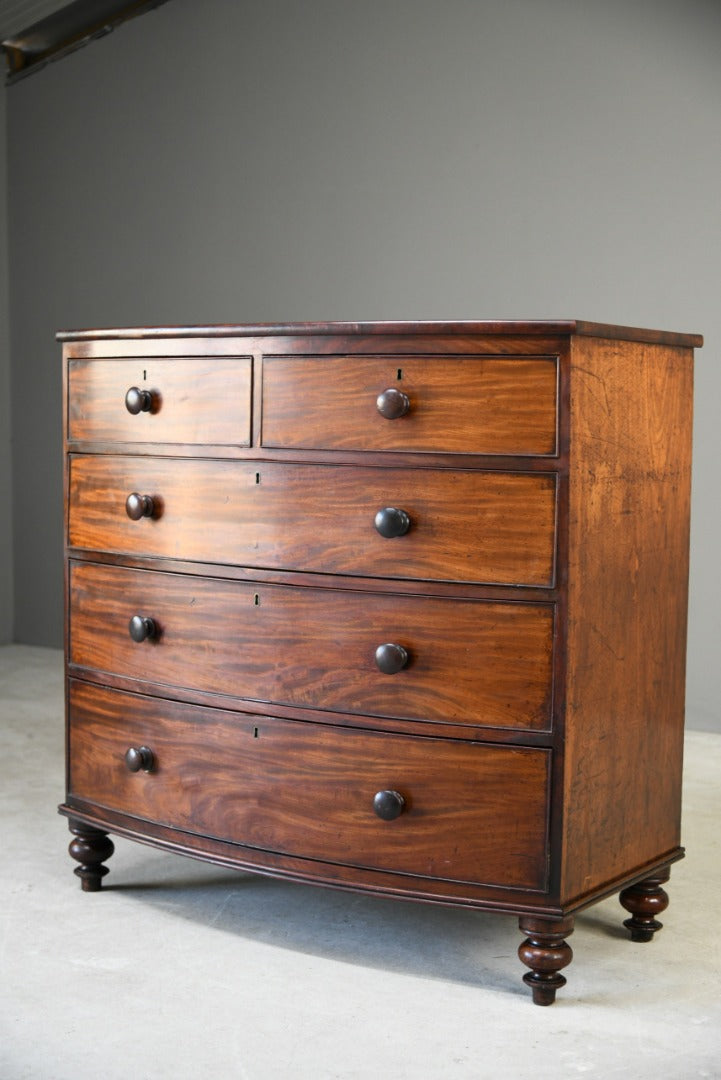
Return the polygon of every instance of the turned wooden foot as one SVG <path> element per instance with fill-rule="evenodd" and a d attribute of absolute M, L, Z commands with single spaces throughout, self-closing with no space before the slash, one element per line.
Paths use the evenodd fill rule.
<path fill-rule="evenodd" d="M 669 898 L 662 886 L 670 878 L 670 869 L 666 868 L 655 875 L 625 889 L 619 895 L 621 905 L 631 914 L 631 918 L 624 921 L 624 925 L 629 929 L 632 940 L 636 942 L 647 942 L 652 940 L 654 933 L 662 928 L 663 924 L 658 921 L 655 916 L 662 913 L 668 906 Z"/>
<path fill-rule="evenodd" d="M 571 962 L 573 955 L 571 948 L 564 939 L 574 931 L 574 916 L 569 916 L 563 919 L 551 919 L 539 917 L 523 916 L 519 918 L 519 929 L 528 937 L 519 947 L 518 953 L 521 960 L 531 970 L 523 976 L 523 980 L 532 990 L 534 1004 L 544 1006 L 550 1005 L 555 1001 L 556 991 L 566 983 L 565 977 L 559 971 Z"/>
<path fill-rule="evenodd" d="M 74 836 L 69 845 L 69 853 L 80 865 L 74 868 L 74 873 L 81 879 L 81 887 L 83 891 L 93 892 L 101 889 L 102 878 L 108 873 L 108 868 L 102 864 L 114 853 L 114 845 L 107 833 L 79 822 L 71 821 L 69 827 Z"/>

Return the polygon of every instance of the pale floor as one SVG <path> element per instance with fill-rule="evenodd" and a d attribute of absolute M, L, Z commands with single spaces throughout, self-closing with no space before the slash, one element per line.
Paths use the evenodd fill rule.
<path fill-rule="evenodd" d="M 4 1080 L 98 1080 L 206 1080 L 378 1079 L 439 1080 L 566 1077 L 677 1080 L 721 1077 L 721 941 L 715 898 L 720 896 L 721 735 L 688 732 L 683 839 L 689 855 L 673 871 L 664 929 L 651 944 L 627 942 L 615 897 L 578 916 L 567 985 L 552 1008 L 535 1008 L 521 979 L 515 918 L 381 900 L 225 871 L 118 839 L 104 892 L 83 895 L 70 867 L 67 822 L 55 813 L 63 795 L 61 655 L 56 651 L 10 645 L 0 650 L 1 815 L 0 1077 Z"/>

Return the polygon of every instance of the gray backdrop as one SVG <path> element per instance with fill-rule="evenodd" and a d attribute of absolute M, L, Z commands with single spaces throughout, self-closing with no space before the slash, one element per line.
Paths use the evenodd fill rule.
<path fill-rule="evenodd" d="M 7 90 L 14 527 L 15 639 L 55 645 L 61 643 L 61 552 L 60 355 L 52 337 L 57 327 L 305 319 L 575 317 L 705 333 L 707 346 L 698 354 L 688 718 L 695 727 L 719 724 L 721 575 L 718 571 L 719 351 L 721 344 L 721 6 L 714 0 L 427 0 L 172 0 L 163 7 Z"/>
<path fill-rule="evenodd" d="M 6 145 L 5 98 L 4 87 L 0 86 L 0 645 L 12 640 L 13 626 L 12 595 L 13 590 L 12 575 L 11 460 L 10 421 L 10 369 L 9 360 L 7 288 L 8 282 L 6 191 L 6 157 L 4 151 Z"/>

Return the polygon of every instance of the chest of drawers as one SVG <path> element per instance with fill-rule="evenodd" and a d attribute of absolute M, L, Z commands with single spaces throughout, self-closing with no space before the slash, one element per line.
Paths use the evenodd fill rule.
<path fill-rule="evenodd" d="M 681 857 L 680 821 L 693 351 L 700 337 L 571 321 L 226 326 L 63 332 L 66 584 L 67 795 L 61 808 L 74 835 L 69 848 L 84 890 L 100 890 L 115 833 L 212 862 L 301 881 L 519 915 L 525 979 L 537 1004 L 551 1004 L 572 954 L 568 942 L 576 911 L 619 891 L 633 940 L 648 941 L 659 928 L 670 864 Z"/>

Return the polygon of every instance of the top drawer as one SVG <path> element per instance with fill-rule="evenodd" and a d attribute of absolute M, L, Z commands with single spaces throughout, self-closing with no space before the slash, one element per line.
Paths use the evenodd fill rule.
<path fill-rule="evenodd" d="M 557 361 L 555 357 L 396 357 L 264 357 L 262 442 L 265 447 L 341 450 L 367 450 L 506 455 L 554 455 L 557 451 Z"/>
<path fill-rule="evenodd" d="M 77 443 L 178 444 L 246 447 L 250 445 L 251 383 L 251 357 L 228 358 L 204 357 L 163 359 L 139 358 L 97 360 L 70 360 L 68 366 L 68 441 Z"/>

